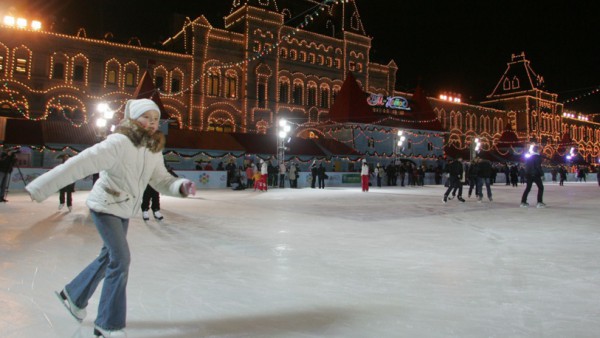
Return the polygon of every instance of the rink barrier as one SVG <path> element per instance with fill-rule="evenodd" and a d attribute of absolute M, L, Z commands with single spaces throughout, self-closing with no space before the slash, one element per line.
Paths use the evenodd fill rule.
<path fill-rule="evenodd" d="M 226 171 L 221 171 L 174 170 L 179 177 L 184 177 L 189 179 L 196 183 L 198 189 L 226 189 Z M 15 167 L 10 177 L 9 191 L 24 191 L 23 177 L 27 184 L 37 177 L 50 170 L 46 168 L 21 168 L 18 171 Z M 360 187 L 360 174 L 356 172 L 327 172 L 328 179 L 325 180 L 325 187 Z M 311 187 L 312 177 L 310 172 L 298 172 L 298 188 Z M 76 190 L 82 191 L 91 189 L 92 185 L 92 177 L 90 176 L 76 182 Z M 435 185 L 434 173 L 426 172 L 424 182 L 425 185 Z M 569 173 L 567 177 L 567 182 L 575 182 L 577 179 L 575 173 Z M 504 174 L 498 174 L 496 180 L 497 183 L 505 183 Z M 551 182 L 551 177 L 550 173 L 545 173 L 544 182 Z M 289 189 L 290 183 L 287 174 L 284 187 Z M 376 185 L 376 178 L 371 176 L 370 181 L 373 186 Z M 383 176 L 382 181 L 383 186 L 387 186 L 387 180 Z M 445 181 L 447 177 L 442 177 L 442 185 Z M 594 180 L 595 178 L 588 174 L 588 178 Z"/>

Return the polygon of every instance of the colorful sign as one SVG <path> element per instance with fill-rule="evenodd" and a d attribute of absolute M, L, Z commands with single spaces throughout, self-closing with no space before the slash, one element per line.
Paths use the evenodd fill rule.
<path fill-rule="evenodd" d="M 398 96 L 389 96 L 385 97 L 380 94 L 371 94 L 367 99 L 367 103 L 371 106 L 382 107 L 399 110 L 412 110 L 409 106 L 406 98 Z"/>

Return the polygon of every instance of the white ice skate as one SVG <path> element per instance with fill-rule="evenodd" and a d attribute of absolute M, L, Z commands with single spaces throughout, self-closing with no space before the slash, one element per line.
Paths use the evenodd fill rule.
<path fill-rule="evenodd" d="M 85 308 L 82 309 L 78 307 L 73 303 L 65 289 L 60 292 L 55 291 L 55 293 L 61 302 L 67 309 L 70 313 L 77 321 L 81 323 L 85 317 L 86 317 L 87 313 Z"/>

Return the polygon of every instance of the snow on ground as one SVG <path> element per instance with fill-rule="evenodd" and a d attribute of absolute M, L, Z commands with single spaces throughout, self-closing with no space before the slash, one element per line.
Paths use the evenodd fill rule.
<path fill-rule="evenodd" d="M 546 209 L 518 208 L 523 187 L 493 186 L 494 202 L 477 203 L 473 198 L 462 204 L 455 199 L 442 204 L 443 186 L 373 188 L 365 194 L 359 188 L 295 189 L 272 189 L 266 192 L 219 190 L 201 191 L 191 199 L 161 198 L 164 222 L 131 220 L 129 232 L 132 260 L 128 291 L 128 337 L 597 337 L 600 330 L 600 238 L 598 184 L 567 182 L 565 187 L 546 182 Z M 31 202 L 25 193 L 8 194 L 9 203 L 0 203 L 0 337 L 91 337 L 101 288 L 90 301 L 87 318 L 79 325 L 53 295 L 99 253 L 101 243 L 84 203 L 87 192 L 77 191 L 72 212 L 58 211 L 58 195 L 40 204 Z M 536 187 L 529 196 L 529 203 L 535 204 Z"/>

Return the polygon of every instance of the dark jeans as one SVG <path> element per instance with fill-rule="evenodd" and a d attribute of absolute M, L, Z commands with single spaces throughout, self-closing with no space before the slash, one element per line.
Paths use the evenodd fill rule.
<path fill-rule="evenodd" d="M 538 189 L 537 198 L 537 202 L 539 203 L 543 203 L 543 196 L 544 188 L 541 177 L 539 176 L 531 177 L 533 176 L 527 176 L 526 188 L 522 196 L 521 202 L 523 203 L 527 203 L 527 198 L 530 191 L 532 187 L 532 184 L 535 183 Z"/>
<path fill-rule="evenodd" d="M 492 200 L 492 194 L 490 184 L 491 184 L 490 179 L 491 178 L 485 177 L 477 177 L 476 186 L 476 193 L 480 199 L 484 196 L 482 190 L 484 182 L 485 183 L 487 194 L 488 199 Z"/>

